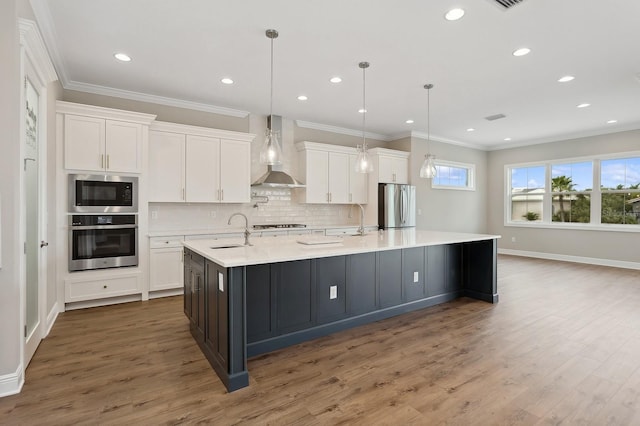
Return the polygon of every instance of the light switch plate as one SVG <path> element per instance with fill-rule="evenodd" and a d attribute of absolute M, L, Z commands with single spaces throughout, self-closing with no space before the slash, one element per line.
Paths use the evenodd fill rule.
<path fill-rule="evenodd" d="M 337 297 L 337 286 L 330 286 L 330 299 L 336 299 Z"/>
<path fill-rule="evenodd" d="M 419 282 L 419 272 L 417 271 L 416 270 L 413 274 L 413 282 L 415 283 Z"/>

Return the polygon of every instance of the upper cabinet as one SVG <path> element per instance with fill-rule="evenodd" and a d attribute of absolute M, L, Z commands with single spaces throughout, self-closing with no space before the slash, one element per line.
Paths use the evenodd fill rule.
<path fill-rule="evenodd" d="M 303 202 L 310 203 L 323 203 L 342 204 L 367 203 L 367 182 L 366 175 L 357 173 L 354 170 L 356 153 L 354 148 L 309 142 L 301 142 L 295 145 L 298 150 L 303 179 L 306 185 L 304 192 Z"/>
<path fill-rule="evenodd" d="M 409 153 L 406 152 L 377 148 L 371 150 L 371 155 L 378 155 L 378 183 L 384 183 L 409 184 Z"/>
<path fill-rule="evenodd" d="M 251 150 L 250 143 L 254 136 L 250 134 L 159 122 L 155 122 L 151 127 L 149 138 L 149 202 L 188 202 L 239 203 L 250 202 L 250 178 Z"/>
<path fill-rule="evenodd" d="M 149 125 L 156 116 L 152 115 L 70 103 L 58 101 L 57 106 L 58 113 L 63 114 L 64 165 L 65 169 L 99 172 L 138 173 L 142 171 L 143 142 Z"/>

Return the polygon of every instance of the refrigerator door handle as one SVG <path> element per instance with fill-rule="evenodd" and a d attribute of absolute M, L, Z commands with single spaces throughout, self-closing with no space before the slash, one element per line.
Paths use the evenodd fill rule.
<path fill-rule="evenodd" d="M 405 204 L 404 187 L 400 187 L 400 223 L 403 224 L 405 223 Z"/>

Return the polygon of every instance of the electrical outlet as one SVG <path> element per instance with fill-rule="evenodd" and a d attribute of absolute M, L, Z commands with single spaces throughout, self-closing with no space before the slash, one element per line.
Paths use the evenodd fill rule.
<path fill-rule="evenodd" d="M 329 295 L 331 300 L 337 298 L 337 286 L 330 286 L 330 295 Z"/>
<path fill-rule="evenodd" d="M 511 242 L 514 243 L 516 243 L 516 237 L 515 236 L 511 238 Z"/>
<path fill-rule="evenodd" d="M 415 283 L 419 282 L 419 273 L 418 271 L 414 271 L 413 276 L 413 282 Z"/>
<path fill-rule="evenodd" d="M 158 217 L 158 212 L 156 211 L 151 211 L 151 219 L 157 219 Z"/>

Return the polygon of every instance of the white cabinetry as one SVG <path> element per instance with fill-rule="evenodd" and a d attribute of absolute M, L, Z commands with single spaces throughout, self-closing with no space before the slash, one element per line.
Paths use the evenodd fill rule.
<path fill-rule="evenodd" d="M 65 302 L 69 303 L 122 296 L 138 294 L 142 293 L 140 282 L 140 273 L 128 275 L 113 275 L 106 273 L 98 273 L 96 277 L 92 274 L 80 275 L 85 278 L 79 278 L 73 277 L 65 280 Z"/>
<path fill-rule="evenodd" d="M 378 163 L 379 167 L 378 178 L 378 182 L 383 183 L 387 183 L 408 184 L 409 180 L 408 161 L 408 157 L 389 154 L 379 154 L 379 159 Z"/>
<path fill-rule="evenodd" d="M 306 186 L 304 193 L 303 201 L 307 203 L 331 203 L 336 204 L 367 203 L 367 185 L 366 176 L 353 172 L 356 154 L 354 148 L 307 142 L 301 142 L 296 145 L 298 150 L 303 177 Z"/>
<path fill-rule="evenodd" d="M 182 288 L 183 284 L 183 248 L 182 241 L 185 239 L 181 236 L 176 237 L 154 237 L 150 238 L 150 255 L 149 259 L 150 269 L 150 275 L 149 291 L 155 291 Z"/>
<path fill-rule="evenodd" d="M 83 170 L 99 172 L 140 173 L 142 169 L 142 147 L 148 125 L 156 117 L 152 115 L 63 102 L 57 102 L 58 112 L 64 114 L 64 169 Z"/>
<path fill-rule="evenodd" d="M 166 123 L 156 122 L 151 126 L 149 148 L 149 202 L 199 202 L 222 203 L 241 203 L 250 201 L 250 156 L 251 152 L 250 143 L 254 136 L 250 134 Z"/>

